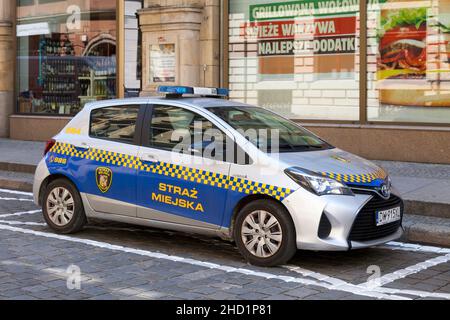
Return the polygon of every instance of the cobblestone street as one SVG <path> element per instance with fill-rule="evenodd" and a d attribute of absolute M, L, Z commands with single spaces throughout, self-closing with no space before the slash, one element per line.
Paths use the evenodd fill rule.
<path fill-rule="evenodd" d="M 120 224 L 93 222 L 81 232 L 75 235 L 65 236 L 54 234 L 46 225 L 39 209 L 33 204 L 30 194 L 0 189 L 0 299 L 240 299 L 244 300 L 283 299 L 450 299 L 450 249 L 399 243 L 390 243 L 381 247 L 349 252 L 309 252 L 299 251 L 289 265 L 275 268 L 259 268 L 246 264 L 234 246 L 222 240 Z"/>

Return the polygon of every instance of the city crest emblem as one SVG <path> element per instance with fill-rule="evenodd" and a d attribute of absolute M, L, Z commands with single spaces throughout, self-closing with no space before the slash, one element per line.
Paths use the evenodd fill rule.
<path fill-rule="evenodd" d="M 96 170 L 96 182 L 99 189 L 102 193 L 106 193 L 110 188 L 112 183 L 112 174 L 113 176 L 111 169 L 104 167 L 98 167 Z"/>

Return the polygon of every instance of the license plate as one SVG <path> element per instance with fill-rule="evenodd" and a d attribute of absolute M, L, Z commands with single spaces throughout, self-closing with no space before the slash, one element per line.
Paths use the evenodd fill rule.
<path fill-rule="evenodd" d="M 379 226 L 391 223 L 397 221 L 401 220 L 401 208 L 399 207 L 389 209 L 385 210 L 376 212 L 376 225 Z"/>

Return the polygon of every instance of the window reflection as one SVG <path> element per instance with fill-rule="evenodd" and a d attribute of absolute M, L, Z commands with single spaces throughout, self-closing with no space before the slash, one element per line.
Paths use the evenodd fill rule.
<path fill-rule="evenodd" d="M 100 1 L 92 0 L 88 1 L 74 0 L 35 0 L 33 1 L 19 1 L 17 5 L 17 22 L 18 52 L 17 75 L 18 113 L 71 115 L 75 114 L 88 102 L 116 97 L 116 23 L 115 0 Z"/>
<path fill-rule="evenodd" d="M 252 0 L 229 0 L 229 60 L 229 79 L 232 99 L 269 108 L 292 118 L 334 120 L 359 120 L 359 1 L 320 0 L 284 1 Z"/>

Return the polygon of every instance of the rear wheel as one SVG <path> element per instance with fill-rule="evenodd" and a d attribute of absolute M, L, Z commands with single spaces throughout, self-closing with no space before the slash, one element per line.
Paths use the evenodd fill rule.
<path fill-rule="evenodd" d="M 285 208 L 280 204 L 274 201 L 265 199 L 251 202 L 241 209 L 236 218 L 234 229 L 234 237 L 238 248 L 241 253 L 251 264 L 268 267 L 283 264 L 289 261 L 296 252 L 296 240 L 295 229 L 291 218 Z"/>
<path fill-rule="evenodd" d="M 43 214 L 47 223 L 55 232 L 65 234 L 74 233 L 82 229 L 82 228 L 87 222 L 81 198 L 77 189 L 72 183 L 65 179 L 57 179 L 48 185 L 45 191 L 43 205 Z"/>

